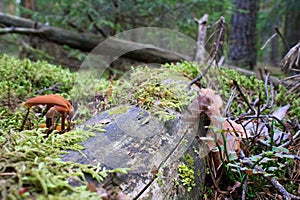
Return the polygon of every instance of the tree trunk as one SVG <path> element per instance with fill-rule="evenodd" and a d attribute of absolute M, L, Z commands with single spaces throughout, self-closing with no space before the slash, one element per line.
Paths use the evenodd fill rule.
<path fill-rule="evenodd" d="M 292 9 L 294 8 L 290 8 L 288 12 L 286 14 L 284 28 L 285 26 L 284 32 L 285 38 L 290 48 L 297 44 L 300 40 L 300 15 L 299 11 L 296 11 Z M 299 8 L 300 7 L 300 3 L 296 1 L 298 3 L 295 5 L 294 6 Z M 288 51 L 287 49 L 286 52 Z"/>
<path fill-rule="evenodd" d="M 5 10 L 4 4 L 4 0 L 0 0 L 0 12 L 4 12 Z"/>
<path fill-rule="evenodd" d="M 278 51 L 279 51 L 278 40 L 278 38 L 273 38 L 271 42 L 271 46 L 270 59 L 272 65 L 275 66 L 279 66 L 280 62 L 279 59 L 280 59 Z"/>
<path fill-rule="evenodd" d="M 234 64 L 245 67 L 249 67 L 253 69 L 256 63 L 256 47 L 255 49 L 256 41 L 256 36 L 255 32 L 256 24 L 256 16 L 258 9 L 258 1 L 248 0 L 233 0 L 233 2 L 236 6 L 236 10 L 233 15 L 231 23 L 230 44 L 230 51 L 229 55 L 230 59 Z"/>

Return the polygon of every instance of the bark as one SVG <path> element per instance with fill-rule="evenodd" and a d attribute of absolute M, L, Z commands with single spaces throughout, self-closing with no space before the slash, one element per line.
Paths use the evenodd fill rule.
<path fill-rule="evenodd" d="M 67 45 L 73 48 L 78 49 L 82 51 L 88 52 L 92 51 L 95 47 L 101 43 L 102 47 L 102 51 L 98 51 L 97 53 L 105 55 L 114 56 L 121 56 L 138 61 L 146 62 L 151 63 L 158 63 L 175 62 L 183 60 L 191 60 L 191 58 L 187 56 L 181 55 L 175 52 L 153 46 L 153 45 L 137 43 L 135 42 L 118 39 L 113 37 L 106 39 L 98 35 L 87 33 L 79 33 L 71 31 L 56 27 L 47 26 L 41 23 L 37 22 L 27 19 L 18 17 L 11 15 L 0 13 L 0 23 L 8 27 L 14 27 L 10 29 L 12 30 L 5 29 L 4 33 L 16 33 L 28 35 L 29 34 L 37 36 L 47 40 L 53 42 L 63 45 Z M 24 28 L 20 32 L 20 28 Z M 36 31 L 32 31 L 33 27 Z M 124 52 L 130 52 L 125 54 Z M 26 31 L 27 28 L 29 32 Z"/>
<path fill-rule="evenodd" d="M 255 49 L 256 37 L 255 31 L 256 25 L 256 16 L 258 9 L 258 1 L 248 0 L 233 0 L 233 2 L 236 6 L 236 10 L 233 15 L 231 23 L 230 44 L 230 51 L 229 56 L 231 61 L 235 64 L 242 66 L 249 66 L 252 70 L 256 63 L 256 47 Z"/>

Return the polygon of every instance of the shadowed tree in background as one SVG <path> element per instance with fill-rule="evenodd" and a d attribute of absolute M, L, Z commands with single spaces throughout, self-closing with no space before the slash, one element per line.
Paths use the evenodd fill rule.
<path fill-rule="evenodd" d="M 246 67 L 250 67 L 252 70 L 256 64 L 256 35 L 255 31 L 256 27 L 256 17 L 259 6 L 259 1 L 253 0 L 233 0 L 233 3 L 236 7 L 231 20 L 230 43 L 230 49 L 229 56 L 232 63 L 241 66 Z"/>
<path fill-rule="evenodd" d="M 284 25 L 284 34 L 285 38 L 287 41 L 290 48 L 295 45 L 300 41 L 300 11 L 299 13 L 300 7 L 300 1 L 296 0 L 287 0 L 281 2 L 286 10 L 284 18 L 285 18 Z"/>

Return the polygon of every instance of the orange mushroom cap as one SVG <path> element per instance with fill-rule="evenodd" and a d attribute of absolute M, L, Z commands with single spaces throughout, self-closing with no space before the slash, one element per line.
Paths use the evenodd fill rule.
<path fill-rule="evenodd" d="M 61 96 L 57 94 L 52 94 L 54 95 L 50 95 L 52 96 L 59 99 L 63 100 L 67 105 L 68 106 L 68 110 L 71 109 L 72 105 L 71 104 L 68 100 Z"/>
<path fill-rule="evenodd" d="M 57 105 L 55 105 L 54 108 L 56 110 L 59 112 L 66 112 L 70 109 Z"/>
<path fill-rule="evenodd" d="M 62 107 L 66 109 L 65 112 L 68 111 L 71 105 L 68 101 L 59 95 L 44 95 L 42 96 L 37 96 L 27 100 L 25 103 L 26 108 L 27 107 L 31 107 L 37 105 L 41 105 L 58 106 Z"/>

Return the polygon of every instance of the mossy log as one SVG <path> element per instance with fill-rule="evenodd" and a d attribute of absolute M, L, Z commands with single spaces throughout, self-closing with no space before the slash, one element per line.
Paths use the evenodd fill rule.
<path fill-rule="evenodd" d="M 205 163 L 203 159 L 205 154 L 203 145 L 196 139 L 206 134 L 205 126 L 209 124 L 207 116 L 201 114 L 199 111 L 196 98 L 193 102 L 174 119 L 167 121 L 162 121 L 148 112 L 137 106 L 120 105 L 98 114 L 83 124 L 80 128 L 94 132 L 95 136 L 82 143 L 85 149 L 81 153 L 73 151 L 71 151 L 62 158 L 67 161 L 73 161 L 81 163 L 97 165 L 99 163 L 104 167 L 111 169 L 118 168 L 131 168 L 128 174 L 117 175 L 111 179 L 114 185 L 118 185 L 123 192 L 130 196 L 131 199 L 199 199 L 202 193 L 201 189 L 203 188 L 205 173 Z M 188 185 L 184 185 L 180 177 L 178 170 L 183 163 L 191 170 L 193 177 Z M 98 124 L 104 124 L 105 131 L 99 131 Z M 181 81 L 181 86 L 186 88 L 188 81 Z M 185 163 L 186 154 L 192 162 Z"/>

